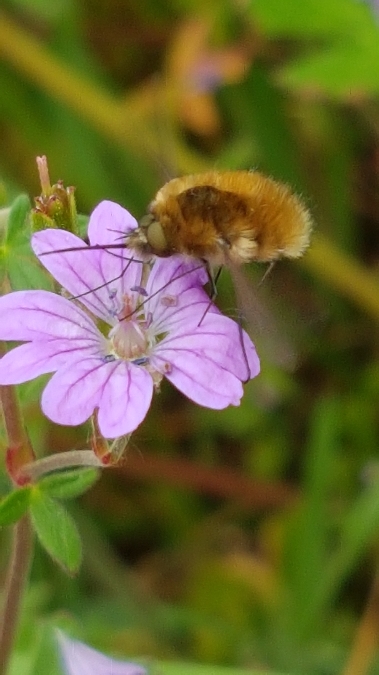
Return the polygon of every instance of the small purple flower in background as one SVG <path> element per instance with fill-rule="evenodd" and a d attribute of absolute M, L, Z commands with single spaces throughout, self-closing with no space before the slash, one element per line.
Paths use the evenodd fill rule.
<path fill-rule="evenodd" d="M 61 631 L 57 629 L 56 633 L 65 675 L 147 675 L 146 669 L 136 664 L 115 660 L 109 657 L 79 641 L 71 639 Z"/>
<path fill-rule="evenodd" d="M 0 339 L 26 342 L 11 351 L 0 360 L 0 384 L 17 384 L 47 373 L 54 373 L 43 391 L 41 404 L 43 412 L 54 422 L 64 425 L 83 424 L 96 410 L 99 429 L 105 438 L 116 438 L 134 431 L 144 418 L 149 408 L 153 393 L 164 376 L 195 403 L 214 409 L 221 409 L 231 405 L 239 405 L 243 392 L 242 382 L 259 373 L 259 360 L 251 340 L 234 321 L 222 315 L 210 301 L 203 287 L 208 278 L 200 263 L 179 256 L 156 260 L 146 280 L 144 279 L 146 268 L 128 248 L 110 249 L 87 249 L 82 240 L 64 230 L 48 229 L 36 233 L 32 240 L 33 249 L 42 263 L 73 299 L 43 290 L 30 290 L 14 292 L 0 298 Z M 115 203 L 104 201 L 91 214 L 88 231 L 90 245 L 104 246 L 120 242 L 124 234 L 136 227 L 136 221 L 127 211 Z M 83 250 L 65 251 L 60 249 L 79 248 Z"/>

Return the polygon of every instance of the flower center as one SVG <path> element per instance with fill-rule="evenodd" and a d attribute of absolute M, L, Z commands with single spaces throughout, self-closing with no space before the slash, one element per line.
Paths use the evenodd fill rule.
<path fill-rule="evenodd" d="M 135 360 L 140 358 L 146 356 L 149 346 L 146 322 L 138 318 L 133 312 L 135 308 L 131 297 L 127 295 L 123 298 L 124 305 L 117 315 L 118 322 L 111 330 L 108 337 L 111 344 L 111 352 L 118 358 L 126 360 Z"/>

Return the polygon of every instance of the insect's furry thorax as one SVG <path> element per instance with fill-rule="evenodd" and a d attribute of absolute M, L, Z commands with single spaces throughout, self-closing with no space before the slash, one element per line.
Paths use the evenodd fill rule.
<path fill-rule="evenodd" d="M 139 227 L 129 236 L 128 245 L 141 253 L 153 254 L 162 257 L 178 253 L 207 260 L 211 264 L 227 264 L 228 260 L 237 264 L 253 261 L 268 262 L 281 257 L 297 258 L 301 256 L 308 245 L 312 226 L 310 213 L 300 199 L 285 185 L 255 171 L 236 171 L 232 172 L 209 172 L 174 179 L 165 184 L 157 193 L 150 205 L 148 215 L 141 220 Z"/>

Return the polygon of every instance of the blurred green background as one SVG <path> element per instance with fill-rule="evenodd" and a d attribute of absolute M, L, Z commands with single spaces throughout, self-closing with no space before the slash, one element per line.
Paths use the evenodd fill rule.
<path fill-rule="evenodd" d="M 84 538 L 85 556 L 80 576 L 70 580 L 37 548 L 16 673 L 50 675 L 43 650 L 45 626 L 56 620 L 66 620 L 75 634 L 105 650 L 175 662 L 187 661 L 218 665 L 266 671 L 318 674 L 379 672 L 379 659 L 375 653 L 379 619 L 376 579 L 379 553 L 379 4 L 353 0 L 9 0 L 2 0 L 0 11 L 0 172 L 3 205 L 20 192 L 40 194 L 34 156 L 47 154 L 52 179 L 75 185 L 79 209 L 86 214 L 102 199 L 114 199 L 140 217 L 160 184 L 175 175 L 211 169 L 257 168 L 292 185 L 310 207 L 316 223 L 312 246 L 302 261 L 279 263 L 257 294 L 272 318 L 273 347 L 266 353 L 259 325 L 253 329 L 262 358 L 262 374 L 247 386 L 242 406 L 219 412 L 198 408 L 165 383 L 142 426 L 133 436 L 123 465 L 104 472 L 100 482 L 71 509 Z M 39 407 L 40 381 L 20 388 L 29 430 L 40 454 L 87 446 L 88 429 L 62 429 L 43 420 Z M 277 365 L 277 356 L 287 342 L 297 354 L 297 366 L 291 372 Z M 219 288 L 220 305 L 235 313 L 234 294 L 226 273 Z M 8 532 L 1 533 L 2 576 L 9 552 Z M 250 268 L 251 288 L 256 288 L 263 271 Z"/>

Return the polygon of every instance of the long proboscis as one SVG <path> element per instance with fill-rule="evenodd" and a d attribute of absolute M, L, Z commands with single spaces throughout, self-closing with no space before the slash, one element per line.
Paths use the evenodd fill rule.
<path fill-rule="evenodd" d="M 208 268 L 203 261 L 199 265 L 190 270 L 186 270 L 177 275 L 172 278 L 156 291 L 140 302 L 130 314 L 124 317 L 125 320 L 143 308 L 146 303 L 171 285 L 172 283 L 189 274 L 199 270 L 205 267 L 209 277 L 209 272 Z M 71 247 L 64 249 L 57 249 L 39 254 L 40 256 L 59 253 L 63 253 L 76 251 L 99 250 L 116 249 L 114 248 L 123 249 L 127 248 L 125 244 L 116 244 L 104 245 L 98 244 L 96 245 L 89 245 L 77 247 Z M 141 264 L 147 263 L 148 261 L 139 260 L 135 258 L 130 258 L 122 256 L 117 256 L 128 262 L 124 269 L 120 274 L 101 285 L 76 296 L 72 296 L 72 300 L 79 299 L 104 287 L 121 278 L 126 272 L 131 262 L 135 262 Z"/>
<path fill-rule="evenodd" d="M 294 370 L 296 363 L 296 354 L 292 344 L 283 338 L 283 331 L 279 331 L 272 313 L 264 305 L 252 288 L 251 282 L 240 267 L 229 260 L 227 266 L 230 272 L 235 289 L 237 303 L 241 311 L 242 317 L 253 331 L 253 339 L 259 342 L 259 337 L 263 338 L 265 351 L 269 352 L 269 359 L 286 370 Z M 41 257 L 47 255 L 80 251 L 101 250 L 106 251 L 110 249 L 109 253 L 128 262 L 135 262 L 139 264 L 143 264 L 149 261 L 137 259 L 133 257 L 118 256 L 112 251 L 127 248 L 127 243 L 116 243 L 114 244 L 100 244 L 86 245 L 53 250 L 40 253 Z M 201 265 L 191 270 L 186 270 L 169 281 L 162 287 L 140 303 L 136 307 L 127 318 L 144 307 L 147 301 L 170 286 L 170 284 L 186 275 L 203 267 L 206 270 L 211 287 L 211 296 L 209 305 L 204 314 L 206 315 L 217 295 L 216 284 L 221 268 L 215 278 L 207 261 L 202 261 Z M 99 286 L 73 298 L 78 299 L 103 287 Z M 127 264 L 124 271 L 118 276 L 104 283 L 104 287 L 120 277 L 127 271 Z M 265 279 L 271 269 L 269 265 L 269 271 L 264 274 Z M 263 279 L 259 285 L 261 287 Z M 241 339 L 243 344 L 243 335 Z"/>
<path fill-rule="evenodd" d="M 99 244 L 70 247 L 61 249 L 57 249 L 40 253 L 39 256 L 43 256 L 60 253 L 65 253 L 79 251 L 104 250 L 113 249 L 123 249 L 127 248 L 126 244 Z M 126 260 L 131 260 L 142 263 L 147 261 L 138 260 L 134 258 L 123 258 Z"/>

